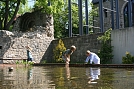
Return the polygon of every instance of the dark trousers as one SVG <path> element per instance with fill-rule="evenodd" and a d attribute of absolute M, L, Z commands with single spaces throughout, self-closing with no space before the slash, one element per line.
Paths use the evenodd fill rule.
<path fill-rule="evenodd" d="M 33 61 L 33 58 L 28 58 L 27 61 Z"/>

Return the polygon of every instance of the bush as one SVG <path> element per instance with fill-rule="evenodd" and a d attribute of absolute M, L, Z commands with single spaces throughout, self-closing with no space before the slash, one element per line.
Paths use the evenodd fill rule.
<path fill-rule="evenodd" d="M 133 64 L 134 62 L 134 56 L 133 56 L 128 52 L 125 53 L 127 54 L 123 57 L 122 58 L 122 63 L 125 64 Z"/>
<path fill-rule="evenodd" d="M 54 62 L 59 63 L 63 62 L 62 58 L 62 54 L 66 49 L 62 40 L 60 38 L 59 42 L 53 51 L 54 57 L 53 55 L 54 61 Z"/>
<path fill-rule="evenodd" d="M 112 54 L 113 48 L 112 50 L 113 47 L 111 45 L 111 30 L 113 29 L 110 29 L 106 31 L 103 36 L 98 37 L 97 39 L 102 43 L 101 48 L 98 52 L 98 56 L 100 57 L 101 64 L 107 64 L 112 63 L 113 55 Z"/>

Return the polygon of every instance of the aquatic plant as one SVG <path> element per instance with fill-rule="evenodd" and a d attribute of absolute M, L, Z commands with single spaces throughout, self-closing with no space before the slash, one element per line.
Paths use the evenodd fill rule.
<path fill-rule="evenodd" d="M 23 61 L 25 60 L 19 61 L 17 60 L 15 63 L 18 65 L 19 64 L 32 65 L 35 63 L 33 62 L 27 62 L 27 60 Z"/>

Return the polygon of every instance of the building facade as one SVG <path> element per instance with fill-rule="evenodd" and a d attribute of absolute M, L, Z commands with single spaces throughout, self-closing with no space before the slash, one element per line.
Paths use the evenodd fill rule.
<path fill-rule="evenodd" d="M 94 5 L 94 6 L 99 8 L 98 11 L 98 16 L 94 17 L 94 25 L 95 27 L 99 27 L 102 29 L 94 28 L 94 32 L 98 32 L 103 31 L 103 32 L 110 28 L 115 29 L 121 29 L 126 27 L 130 27 L 134 26 L 134 0 L 92 0 L 92 2 Z"/>

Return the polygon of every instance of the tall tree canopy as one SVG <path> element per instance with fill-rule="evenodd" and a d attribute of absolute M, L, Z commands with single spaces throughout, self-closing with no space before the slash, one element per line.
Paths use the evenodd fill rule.
<path fill-rule="evenodd" d="M 68 37 L 69 33 L 68 24 L 69 19 L 68 18 L 69 11 L 68 10 L 68 2 L 67 1 L 69 0 L 66 0 L 65 5 L 64 3 L 64 8 L 60 11 L 59 12 L 54 14 L 54 25 L 55 33 L 54 33 L 56 38 Z M 72 3 L 72 33 L 74 34 L 78 34 L 78 30 L 79 32 L 78 27 L 79 20 L 78 13 L 78 5 L 76 3 Z"/>
<path fill-rule="evenodd" d="M 1 0 L 0 3 L 0 15 L 1 13 L 0 20 L 0 29 L 2 29 L 9 30 L 9 29 L 13 22 L 19 9 L 20 3 L 25 4 L 26 0 Z"/>
<path fill-rule="evenodd" d="M 68 25 L 68 20 L 69 22 L 68 15 L 69 14 L 68 7 L 68 0 L 63 0 L 65 1 L 64 6 L 64 8 L 60 11 L 59 12 L 54 14 L 54 21 L 55 37 L 58 38 L 67 37 L 69 36 Z M 72 9 L 71 7 L 72 13 L 72 33 L 75 34 L 79 34 L 79 19 L 78 12 L 79 14 L 78 9 L 78 0 L 72 0 L 72 5 L 71 3 Z M 97 16 L 98 15 L 97 13 L 97 9 L 99 8 L 94 7 L 92 3 L 88 2 L 88 8 L 92 8 L 93 9 L 89 9 L 89 17 L 88 15 L 89 21 L 89 26 L 92 26 L 93 24 L 93 16 Z M 83 23 L 84 25 L 86 21 L 84 20 L 86 20 L 85 15 L 85 10 L 84 12 L 85 6 L 85 0 L 82 1 L 83 9 Z M 83 32 L 86 33 L 86 27 L 83 27 Z M 89 28 L 89 31 L 92 32 L 93 28 Z"/>
<path fill-rule="evenodd" d="M 34 7 L 36 8 L 34 9 L 41 9 L 48 13 L 55 13 L 61 10 L 64 5 L 64 0 L 36 0 L 35 3 Z"/>
<path fill-rule="evenodd" d="M 20 3 L 18 14 L 20 15 L 23 14 L 27 12 L 32 12 L 32 7 L 28 5 L 28 1 L 26 0 L 25 3 L 26 4 Z"/>
<path fill-rule="evenodd" d="M 2 29 L 9 30 L 18 12 L 20 8 L 19 8 L 22 2 L 22 5 L 27 4 L 25 3 L 29 0 L 0 0 L 0 15 L 1 13 L 0 20 L 0 29 Z M 57 13 L 55 12 L 60 11 L 64 4 L 64 0 L 35 0 L 35 6 L 34 4 L 35 9 L 41 9 L 47 12 L 48 13 L 52 13 L 50 14 L 55 13 Z M 48 5 L 49 4 L 51 5 Z"/>
<path fill-rule="evenodd" d="M 54 33 L 56 38 L 68 37 L 68 20 L 69 22 L 68 17 L 69 12 L 68 9 L 68 0 L 34 0 L 35 4 L 33 7 L 33 10 L 42 10 L 42 12 L 45 12 L 49 14 L 53 14 L 54 18 L 54 25 L 55 33 Z M 28 1 L 29 0 L 0 0 L 0 15 L 1 13 L 0 22 L 0 29 L 10 30 L 10 27 L 12 27 L 12 24 L 15 19 L 18 13 L 19 14 L 23 14 L 27 11 L 30 11 L 27 5 Z M 75 34 L 79 34 L 79 24 L 78 7 L 78 0 L 71 0 L 72 2 L 72 33 Z M 88 20 L 90 21 L 89 24 L 92 24 L 93 16 L 94 14 L 95 16 L 96 12 L 97 11 L 93 10 L 88 13 L 90 13 L 89 16 L 90 19 Z M 85 16 L 83 13 L 83 25 L 85 22 Z M 83 0 L 83 9 L 85 4 L 85 3 Z"/>

